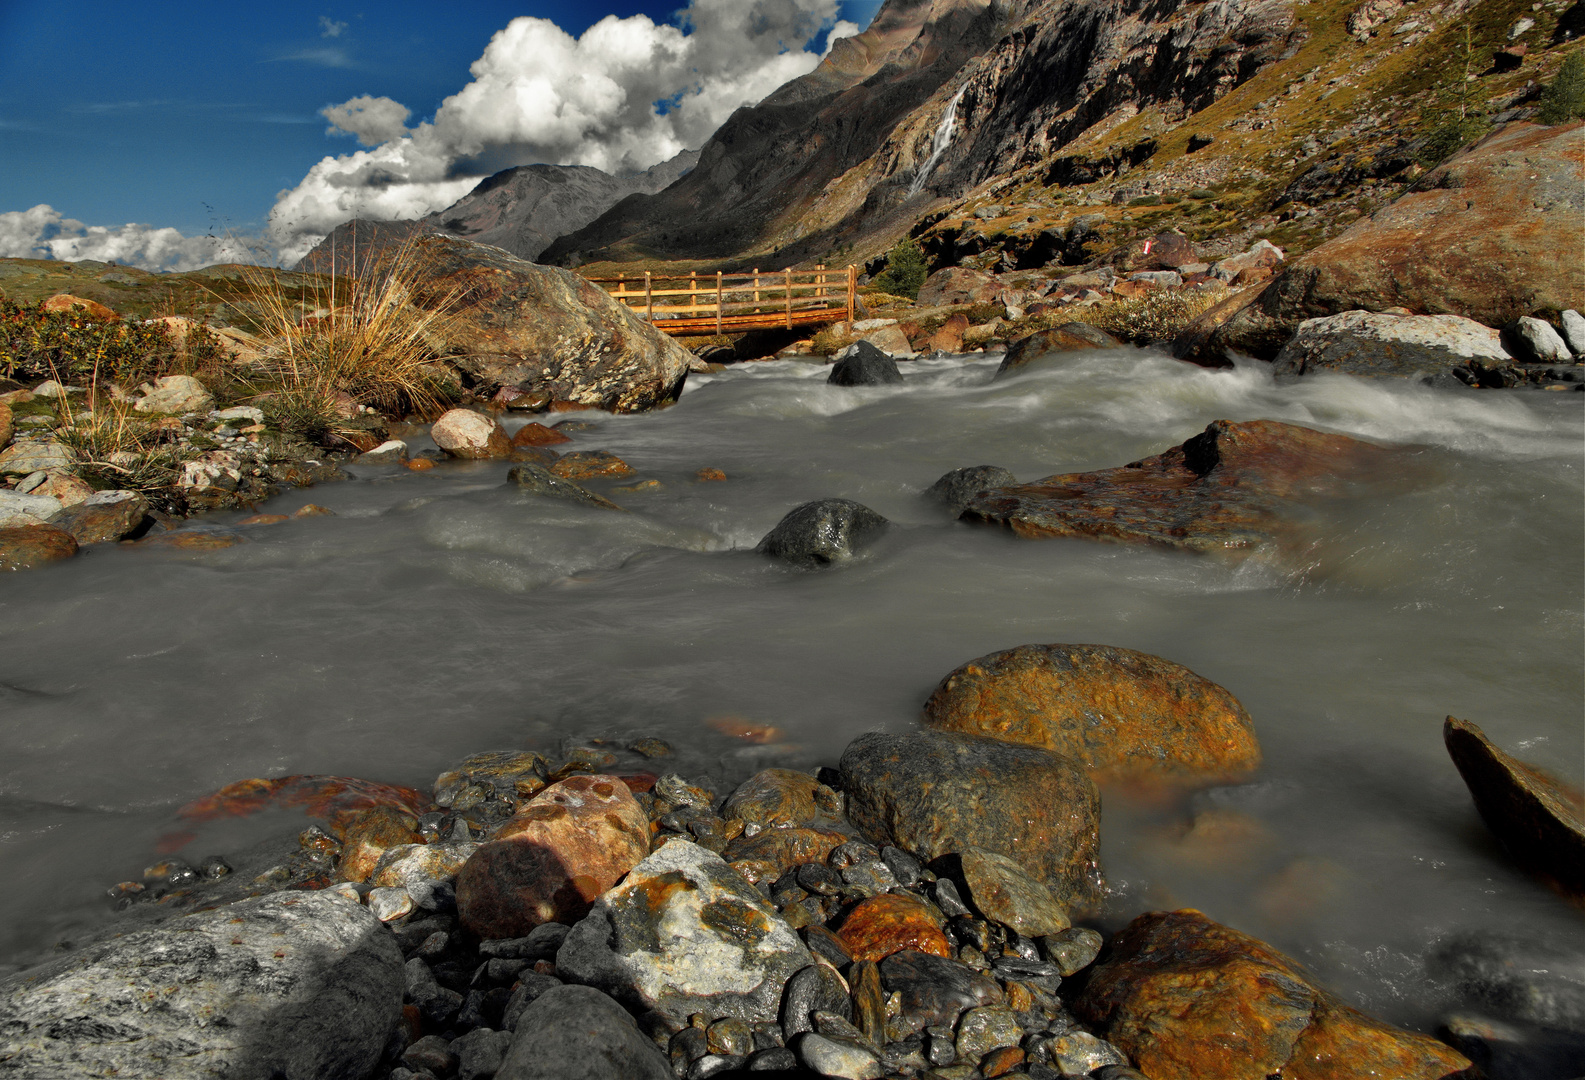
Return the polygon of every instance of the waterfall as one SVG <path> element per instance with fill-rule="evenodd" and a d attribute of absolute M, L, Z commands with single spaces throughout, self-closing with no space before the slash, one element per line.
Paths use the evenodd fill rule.
<path fill-rule="evenodd" d="M 916 195 L 922 191 L 924 185 L 940 159 L 951 144 L 955 124 L 958 105 L 967 88 L 965 84 L 950 101 L 934 134 L 931 154 L 915 174 L 908 190 L 909 197 Z"/>

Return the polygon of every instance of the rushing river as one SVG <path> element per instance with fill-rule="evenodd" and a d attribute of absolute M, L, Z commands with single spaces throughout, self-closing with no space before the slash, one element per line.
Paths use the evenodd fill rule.
<path fill-rule="evenodd" d="M 1267 762 L 1253 782 L 1172 801 L 1107 790 L 1102 851 L 1116 899 L 1108 926 L 1149 907 L 1192 906 L 1289 951 L 1366 1010 L 1426 1029 L 1457 997 L 1422 971 L 1426 952 L 1454 931 L 1509 929 L 1540 943 L 1580 940 L 1580 914 L 1501 860 L 1441 744 L 1446 713 L 1478 722 L 1499 745 L 1578 784 L 1582 769 L 1583 394 L 1454 392 L 1329 376 L 1278 386 L 1260 365 L 1214 373 L 1143 353 L 1111 353 L 992 382 L 996 358 L 913 362 L 900 388 L 830 388 L 824 366 L 785 360 L 692 377 L 677 406 L 648 416 L 573 415 L 596 425 L 559 449 L 610 449 L 662 487 L 613 496 L 631 515 L 524 497 L 505 485 L 506 463 L 448 463 L 428 472 L 353 467 L 355 481 L 286 494 L 269 511 L 318 502 L 337 514 L 245 530 L 252 542 L 205 554 L 112 547 L 0 581 L 0 963 L 20 963 L 108 918 L 104 888 L 142 872 L 182 803 L 242 777 L 324 772 L 425 786 L 451 762 L 484 748 L 556 748 L 559 739 L 657 734 L 679 745 L 679 771 L 732 783 L 768 764 L 829 765 L 860 731 L 909 729 L 936 681 L 967 659 L 1023 643 L 1106 643 L 1163 655 L 1230 689 L 1254 717 Z M 1286 420 L 1420 448 L 1414 481 L 1394 493 L 1318 509 L 1297 564 L 1209 558 L 1075 540 L 1031 541 L 957 522 L 919 493 L 950 468 L 995 463 L 1025 478 L 1118 465 L 1167 448 L 1218 418 Z M 754 555 L 752 547 L 792 505 L 825 495 L 858 499 L 901 525 L 857 563 L 810 573 Z M 225 852 L 264 829 L 296 832 L 302 817 L 209 825 L 185 856 Z M 746 746 L 708 725 L 721 716 L 777 727 L 780 740 Z M 726 483 L 693 478 L 705 466 L 725 470 Z"/>

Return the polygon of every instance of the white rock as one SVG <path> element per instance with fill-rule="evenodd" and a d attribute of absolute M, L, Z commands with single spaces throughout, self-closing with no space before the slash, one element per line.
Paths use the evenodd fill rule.
<path fill-rule="evenodd" d="M 1572 359 L 1568 345 L 1552 326 L 1543 320 L 1526 316 L 1518 319 L 1513 329 L 1513 334 L 1518 340 L 1516 347 L 1528 353 L 1523 359 L 1546 363 L 1568 363 Z"/>
<path fill-rule="evenodd" d="M 1328 317 L 1304 320 L 1272 364 L 1278 374 L 1303 374 L 1326 370 L 1362 375 L 1423 378 L 1468 365 L 1469 360 L 1504 363 L 1512 362 L 1497 330 L 1455 315 L 1403 316 L 1355 310 Z"/>
<path fill-rule="evenodd" d="M 15 442 L 0 453 L 0 474 L 27 475 L 37 472 L 70 472 L 75 463 L 75 458 L 71 450 L 62 443 L 50 441 L 46 442 Z"/>
<path fill-rule="evenodd" d="M 114 489 L 95 492 L 83 500 L 84 505 L 111 505 L 130 500 L 136 500 L 142 498 L 137 492 L 128 490 Z"/>
<path fill-rule="evenodd" d="M 47 380 L 32 390 L 34 397 L 54 399 L 64 398 L 71 392 L 83 392 L 79 389 L 66 387 L 55 380 Z"/>
<path fill-rule="evenodd" d="M 43 524 L 62 509 L 63 505 L 60 500 L 46 495 L 36 495 L 0 490 L 0 528 L 8 528 Z"/>
<path fill-rule="evenodd" d="M 892 356 L 910 358 L 915 355 L 907 336 L 895 325 L 888 325 L 864 334 L 860 340 L 866 341 Z"/>
<path fill-rule="evenodd" d="M 851 333 L 862 334 L 888 326 L 895 326 L 900 321 L 894 318 L 870 318 L 855 321 L 851 325 Z"/>
<path fill-rule="evenodd" d="M 135 403 L 134 407 L 137 411 L 167 414 L 181 414 L 193 412 L 208 412 L 214 405 L 213 397 L 200 381 L 191 376 L 173 375 L 160 378 L 149 393 Z"/>
<path fill-rule="evenodd" d="M 355 460 L 362 464 L 399 464 L 408 460 L 409 456 L 407 444 L 401 440 L 391 439 L 372 449 L 359 455 Z"/>
<path fill-rule="evenodd" d="M 406 889 L 398 887 L 382 887 L 373 889 L 368 894 L 367 905 L 370 912 L 383 923 L 389 923 L 410 914 L 414 909 L 413 899 Z"/>
<path fill-rule="evenodd" d="M 507 456 L 510 451 L 509 440 L 498 422 L 487 416 L 467 409 L 451 409 L 432 424 L 431 437 L 438 447 L 453 457 L 476 459 Z"/>
<path fill-rule="evenodd" d="M 1573 309 L 1569 309 L 1562 312 L 1560 319 L 1562 336 L 1569 347 L 1576 356 L 1585 355 L 1585 316 Z"/>
<path fill-rule="evenodd" d="M 239 420 L 246 419 L 255 424 L 260 424 L 264 422 L 264 413 L 260 408 L 253 406 L 236 406 L 227 409 L 211 411 L 209 415 L 210 419 L 220 421 Z"/>

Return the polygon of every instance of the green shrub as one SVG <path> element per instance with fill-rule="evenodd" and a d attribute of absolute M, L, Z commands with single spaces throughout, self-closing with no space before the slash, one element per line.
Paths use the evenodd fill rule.
<path fill-rule="evenodd" d="M 21 305 L 0 297 L 0 378 L 29 382 L 52 378 L 72 383 L 97 376 L 124 386 L 133 386 L 169 366 L 177 350 L 162 325 L 93 320 L 76 311 L 45 312 L 40 305 Z"/>
<path fill-rule="evenodd" d="M 910 238 L 900 242 L 888 253 L 886 267 L 871 283 L 885 293 L 916 301 L 920 289 L 929 273 L 924 254 L 916 242 Z"/>
<path fill-rule="evenodd" d="M 1542 93 L 1538 118 L 1544 124 L 1559 124 L 1572 119 L 1585 118 L 1585 51 L 1575 50 L 1564 61 L 1553 80 L 1548 84 Z"/>
<path fill-rule="evenodd" d="M 1429 134 L 1416 155 L 1416 160 L 1425 168 L 1435 167 L 1452 156 L 1465 145 L 1482 135 L 1489 129 L 1489 122 L 1483 117 L 1473 115 L 1460 119 L 1453 119 L 1436 128 Z"/>
<path fill-rule="evenodd" d="M 1153 206 L 1157 206 L 1162 205 L 1163 201 L 1162 197 L 1158 195 L 1143 195 L 1129 200 L 1127 205 L 1134 207 Z"/>

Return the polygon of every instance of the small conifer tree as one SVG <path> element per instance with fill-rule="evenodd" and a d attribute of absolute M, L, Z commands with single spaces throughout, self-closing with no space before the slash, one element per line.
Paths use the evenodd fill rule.
<path fill-rule="evenodd" d="M 1542 93 L 1538 118 L 1544 124 L 1559 124 L 1571 119 L 1585 118 L 1585 50 L 1577 49 L 1566 58 L 1555 76 Z"/>
<path fill-rule="evenodd" d="M 917 300 L 919 291 L 927 277 L 928 271 L 924 253 L 913 239 L 907 238 L 900 242 L 888 253 L 886 267 L 872 282 L 885 293 Z"/>

